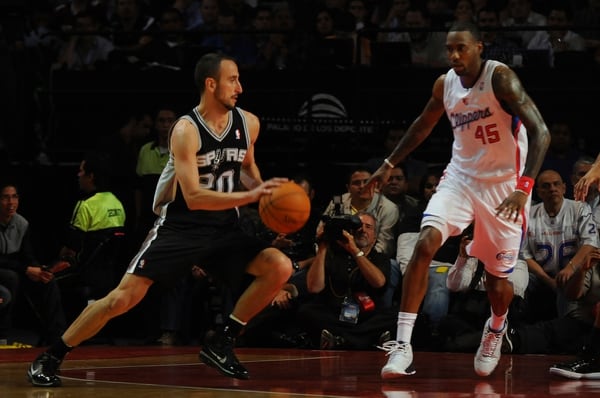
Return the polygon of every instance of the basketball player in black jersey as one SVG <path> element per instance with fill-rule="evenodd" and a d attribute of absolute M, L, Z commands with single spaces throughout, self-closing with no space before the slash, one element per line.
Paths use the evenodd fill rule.
<path fill-rule="evenodd" d="M 142 300 L 150 286 L 156 281 L 168 284 L 176 281 L 194 265 L 199 265 L 240 294 L 230 316 L 215 334 L 208 336 L 200 353 L 201 360 L 227 376 L 247 380 L 248 372 L 239 362 L 233 351 L 235 340 L 246 323 L 271 302 L 275 295 L 293 273 L 290 259 L 281 252 L 258 239 L 244 234 L 238 224 L 238 207 L 257 201 L 288 179 L 274 178 L 263 182 L 254 157 L 254 145 L 259 133 L 259 120 L 255 115 L 236 107 L 237 98 L 242 92 L 238 69 L 233 59 L 219 54 L 206 54 L 197 63 L 194 76 L 200 91 L 200 104 L 175 122 L 170 132 L 170 158 L 157 184 L 154 203 L 154 210 L 158 218 L 118 286 L 105 297 L 88 306 L 63 334 L 62 338 L 37 357 L 28 370 L 28 378 L 33 385 L 46 387 L 62 385 L 57 374 L 60 364 L 71 349 L 95 335 L 111 319 L 128 311 Z M 235 190 L 241 181 L 246 190 Z"/>

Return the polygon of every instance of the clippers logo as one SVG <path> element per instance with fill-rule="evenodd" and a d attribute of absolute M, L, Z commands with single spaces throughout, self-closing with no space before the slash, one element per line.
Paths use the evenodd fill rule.
<path fill-rule="evenodd" d="M 517 254 L 516 251 L 512 250 L 504 250 L 496 254 L 496 259 L 501 262 L 505 264 L 509 264 L 513 263 L 515 259 Z"/>

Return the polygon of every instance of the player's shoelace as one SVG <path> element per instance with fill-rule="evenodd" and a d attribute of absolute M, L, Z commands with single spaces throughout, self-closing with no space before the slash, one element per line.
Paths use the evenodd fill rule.
<path fill-rule="evenodd" d="M 485 332 L 485 336 L 482 343 L 483 345 L 482 356 L 487 357 L 493 357 L 497 346 L 501 340 L 503 334 L 493 332 L 488 329 Z"/>
<path fill-rule="evenodd" d="M 386 352 L 386 356 L 388 356 L 392 354 L 397 352 L 401 352 L 403 353 L 407 352 L 408 344 L 406 343 L 402 343 L 395 340 L 391 340 L 384 342 L 380 347 L 379 345 L 376 347 Z"/>

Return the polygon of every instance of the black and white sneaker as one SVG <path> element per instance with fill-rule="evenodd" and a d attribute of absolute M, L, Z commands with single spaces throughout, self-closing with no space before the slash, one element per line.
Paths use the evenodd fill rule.
<path fill-rule="evenodd" d="M 235 344 L 235 339 L 228 336 L 222 336 L 215 333 L 210 333 L 206 338 L 205 343 L 199 355 L 201 361 L 210 366 L 215 368 L 225 375 L 231 377 L 239 379 L 249 379 L 248 371 L 240 364 L 233 351 Z"/>
<path fill-rule="evenodd" d="M 549 372 L 552 374 L 572 379 L 591 379 L 596 380 L 600 379 L 600 360 L 594 357 L 592 358 L 580 357 L 573 361 L 551 365 Z"/>
<path fill-rule="evenodd" d="M 61 386 L 61 380 L 57 375 L 60 365 L 62 361 L 48 353 L 44 352 L 37 357 L 31 364 L 27 372 L 28 378 L 32 385 L 42 387 L 56 387 Z"/>

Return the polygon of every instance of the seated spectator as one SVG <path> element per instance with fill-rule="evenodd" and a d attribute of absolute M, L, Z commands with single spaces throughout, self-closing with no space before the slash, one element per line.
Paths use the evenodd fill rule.
<path fill-rule="evenodd" d="M 433 27 L 431 17 L 423 8 L 416 7 L 412 7 L 406 12 L 405 23 L 406 28 L 420 28 L 424 31 L 413 31 L 408 33 L 411 50 L 411 62 L 412 66 L 417 67 L 440 68 L 448 66 L 448 61 L 445 49 L 445 41 L 446 33 L 438 31 L 428 31 L 425 29 Z"/>
<path fill-rule="evenodd" d="M 30 222 L 17 212 L 20 201 L 18 189 L 14 184 L 6 182 L 0 185 L 0 284 L 9 290 L 12 300 L 2 312 L 3 318 L 2 323 L 5 330 L 10 330 L 17 316 L 13 311 L 17 300 L 22 300 L 23 308 L 30 303 L 32 312 L 24 317 L 31 319 L 36 319 L 41 324 L 41 328 L 37 331 L 41 337 L 39 344 L 47 344 L 61 336 L 66 326 L 59 288 L 52 272 L 36 260 L 31 240 Z"/>
<path fill-rule="evenodd" d="M 384 29 L 397 30 L 399 31 L 381 32 L 378 35 L 378 40 L 391 42 L 398 41 L 407 41 L 406 32 L 401 31 L 405 25 L 406 13 L 411 5 L 411 0 L 393 0 L 387 9 L 385 3 L 379 2 L 377 4 L 373 14 L 375 18 L 381 20 L 380 27 Z"/>
<path fill-rule="evenodd" d="M 470 0 L 458 0 L 455 5 L 453 13 L 454 19 L 447 24 L 447 28 L 454 22 L 462 21 L 475 22 L 475 10 L 473 2 Z"/>
<path fill-rule="evenodd" d="M 347 3 L 347 9 L 349 13 L 353 15 L 355 22 L 355 31 L 360 32 L 362 37 L 369 38 L 367 39 L 374 42 L 377 38 L 377 25 L 372 22 L 370 16 L 371 18 L 370 2 L 366 0 L 349 0 Z"/>
<path fill-rule="evenodd" d="M 149 42 L 152 38 L 156 29 L 156 23 L 155 18 L 147 13 L 142 0 L 116 0 L 114 11 L 107 23 L 110 37 L 115 46 L 114 50 L 111 57 L 111 62 L 120 67 L 135 65 L 140 61 L 137 55 L 137 51 L 145 44 Z"/>
<path fill-rule="evenodd" d="M 556 288 L 569 279 L 588 253 L 599 245 L 597 228 L 593 218 L 590 206 L 586 203 L 565 198 L 566 187 L 560 175 L 555 170 L 545 170 L 539 174 L 536 180 L 536 191 L 542 202 L 531 207 L 527 231 L 519 256 L 527 262 L 530 279 L 526 294 L 527 321 L 531 323 L 563 316 L 567 310 L 564 295 Z"/>
<path fill-rule="evenodd" d="M 150 40 L 142 45 L 139 50 L 138 55 L 147 66 L 158 67 L 174 70 L 180 70 L 191 65 L 195 60 L 191 61 L 189 50 L 193 43 L 187 39 L 184 30 L 184 18 L 180 11 L 176 8 L 172 7 L 162 11 L 157 21 L 157 31 L 155 36 Z"/>
<path fill-rule="evenodd" d="M 243 69 L 254 67 L 258 54 L 255 42 L 246 33 L 236 33 L 235 31 L 240 29 L 239 21 L 236 19 L 236 15 L 228 9 L 220 10 L 218 17 L 217 32 L 207 36 L 202 41 L 202 46 L 216 52 L 221 52 L 229 55 L 235 57 L 240 68 Z"/>
<path fill-rule="evenodd" d="M 108 157 L 98 153 L 90 152 L 82 160 L 78 174 L 81 197 L 75 206 L 59 256 L 61 260 L 69 262 L 70 267 L 66 274 L 61 276 L 60 283 L 68 318 L 72 319 L 81 312 L 90 300 L 100 299 L 116 286 L 127 265 L 120 263 L 126 213 L 121 202 L 109 189 L 110 174 Z"/>
<path fill-rule="evenodd" d="M 191 31 L 195 32 L 208 33 L 212 33 L 218 30 L 218 18 L 220 11 L 219 0 L 202 0 L 199 10 L 201 20 L 190 28 Z M 201 40 L 200 45 L 204 45 Z"/>
<path fill-rule="evenodd" d="M 201 11 L 202 5 L 209 0 L 174 0 L 171 6 L 178 10 L 182 17 L 183 23 L 183 29 L 188 30 L 192 30 L 203 23 L 203 17 Z"/>
<path fill-rule="evenodd" d="M 569 9 L 565 6 L 555 4 L 551 7 L 547 17 L 547 22 L 550 27 L 559 28 L 557 29 L 536 31 L 534 35 L 527 45 L 527 49 L 534 50 L 547 50 L 549 55 L 549 65 L 554 67 L 557 54 L 569 52 L 579 52 L 583 53 L 586 49 L 583 37 L 566 28 L 572 24 L 572 20 Z"/>
<path fill-rule="evenodd" d="M 387 182 L 382 186 L 381 191 L 382 194 L 397 205 L 399 209 L 398 223 L 402 222 L 406 213 L 419 204 L 419 201 L 415 197 L 408 195 L 408 174 L 403 163 L 395 166 L 395 168 L 390 171 L 390 175 Z"/>
<path fill-rule="evenodd" d="M 297 321 L 306 331 L 311 341 L 319 341 L 320 349 L 371 349 L 389 339 L 395 331 L 396 316 L 393 311 L 388 311 L 383 305 L 382 301 L 389 272 L 389 257 L 375 249 L 377 220 L 375 216 L 367 212 L 360 212 L 355 215 L 363 225 L 353 232 L 345 230 L 338 231 L 334 234 L 328 231 L 326 226 L 321 225 L 317 231 L 318 250 L 314 260 L 306 274 L 308 291 L 316 295 L 313 299 L 298 308 Z"/>
<path fill-rule="evenodd" d="M 512 353 L 521 354 L 579 354 L 584 346 L 588 344 L 590 329 L 597 331 L 593 326 L 597 317 L 600 289 L 600 281 L 597 263 L 600 253 L 597 247 L 588 253 L 569 278 L 556 287 L 563 292 L 568 301 L 565 313 L 557 318 L 533 324 L 522 324 L 515 327 L 510 326 L 507 334 L 511 343 Z M 577 369 L 571 363 L 568 368 L 565 363 L 562 367 L 567 371 L 578 373 L 587 373 L 589 370 Z M 598 342 L 597 336 L 591 340 L 595 353 L 600 353 L 600 347 L 595 346 Z M 585 356 L 588 360 L 595 356 Z"/>
<path fill-rule="evenodd" d="M 305 58 L 306 66 L 314 69 L 329 68 L 344 68 L 348 67 L 354 63 L 354 41 L 351 34 L 354 28 L 353 17 L 345 12 L 327 8 L 320 8 L 314 16 L 314 28 L 309 34 L 305 50 L 306 54 Z"/>
<path fill-rule="evenodd" d="M 447 315 L 440 321 L 438 345 L 437 349 L 442 351 L 457 352 L 474 352 L 480 344 L 482 329 L 489 316 L 490 303 L 486 295 L 484 264 L 476 258 L 467 255 L 465 248 L 471 240 L 472 227 L 463 232 L 460 243 L 459 254 L 454 264 L 449 270 L 447 278 L 447 287 L 452 294 L 451 299 L 451 305 Z M 509 309 L 508 327 L 520 325 L 524 298 L 529 279 L 527 265 L 524 260 L 519 260 L 513 271 L 507 278 L 513 284 L 514 296 Z"/>
<path fill-rule="evenodd" d="M 75 16 L 75 29 L 76 33 L 71 34 L 70 38 L 63 46 L 53 67 L 55 69 L 65 68 L 68 70 L 75 70 L 80 71 L 101 69 L 106 67 L 110 55 L 116 46 L 108 39 L 98 34 L 93 34 L 101 29 L 93 13 L 81 12 Z"/>
<path fill-rule="evenodd" d="M 298 29 L 296 16 L 292 11 L 292 7 L 286 2 L 282 2 L 273 6 L 273 22 L 272 27 L 274 32 L 270 34 L 268 41 L 258 55 L 257 64 L 257 68 L 274 69 L 280 70 L 285 69 L 301 69 L 304 63 L 302 45 L 302 32 Z"/>
<path fill-rule="evenodd" d="M 477 23 L 481 30 L 481 38 L 484 45 L 483 58 L 497 60 L 511 66 L 520 66 L 515 64 L 515 56 L 522 56 L 524 49 L 520 48 L 515 41 L 507 38 L 504 33 L 493 29 L 500 27 L 499 14 L 495 8 L 489 7 L 483 7 L 478 11 L 477 18 Z"/>
<path fill-rule="evenodd" d="M 347 192 L 340 196 L 335 196 L 328 204 L 323 214 L 327 216 L 342 215 L 340 214 L 350 215 L 358 213 L 360 211 L 366 211 L 374 215 L 377 220 L 376 235 L 377 241 L 375 245 L 377 250 L 391 257 L 394 250 L 395 243 L 394 236 L 394 228 L 398 219 L 399 213 L 398 207 L 395 204 L 380 193 L 376 192 L 373 186 L 369 189 L 363 189 L 367 180 L 371 176 L 371 172 L 361 167 L 352 171 L 348 177 L 346 186 Z"/>
<path fill-rule="evenodd" d="M 532 9 L 532 0 L 508 0 L 506 9 L 507 11 L 507 16 L 503 19 L 502 24 L 503 26 L 512 27 L 542 27 L 547 25 L 546 17 Z M 506 36 L 518 41 L 519 46 L 526 48 L 535 34 L 536 30 L 529 30 L 525 31 L 512 31 Z"/>

